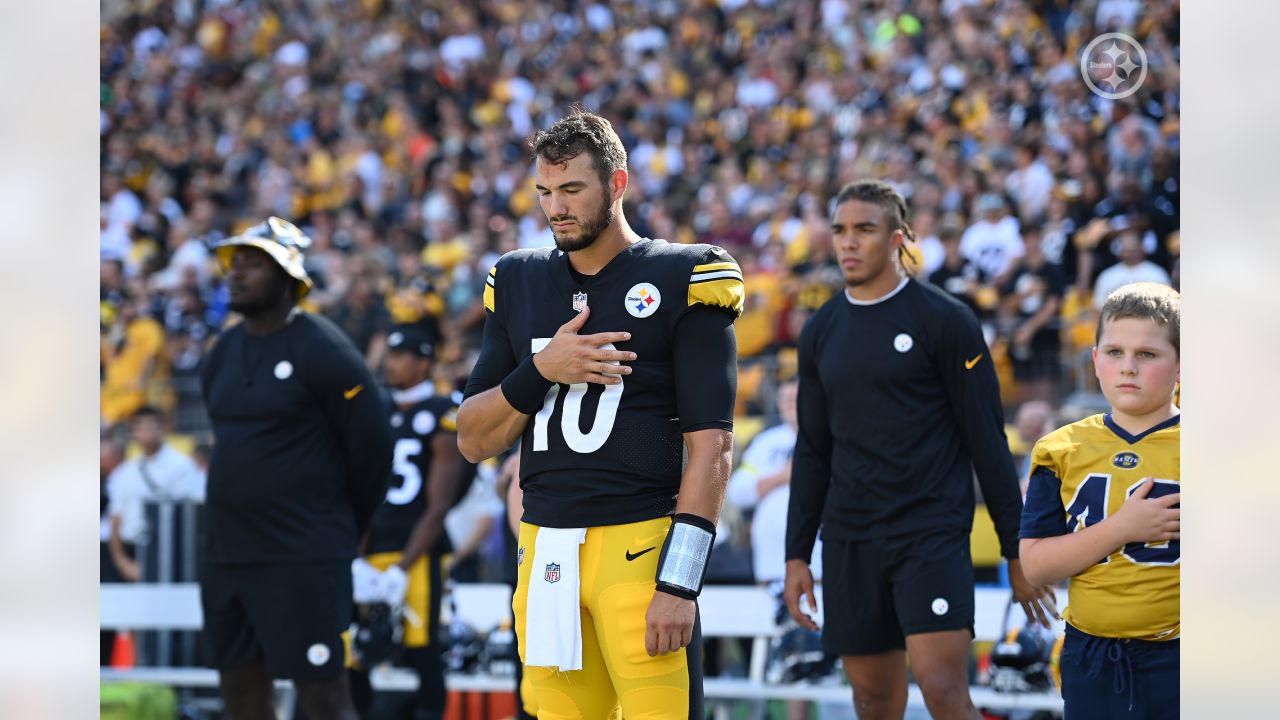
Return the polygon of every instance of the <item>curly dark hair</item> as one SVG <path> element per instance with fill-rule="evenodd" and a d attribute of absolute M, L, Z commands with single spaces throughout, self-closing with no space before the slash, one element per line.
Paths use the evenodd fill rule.
<path fill-rule="evenodd" d="M 598 176 L 606 189 L 614 171 L 627 169 L 627 154 L 625 148 L 610 122 L 598 115 L 576 108 L 569 115 L 547 128 L 538 132 L 530 144 L 535 156 L 553 164 L 562 165 L 584 152 L 589 153 Z"/>

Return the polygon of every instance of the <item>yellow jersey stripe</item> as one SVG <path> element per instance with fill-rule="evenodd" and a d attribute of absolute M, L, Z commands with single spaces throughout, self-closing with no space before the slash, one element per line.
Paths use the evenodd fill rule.
<path fill-rule="evenodd" d="M 715 307 L 722 307 L 731 311 L 736 315 L 741 315 L 744 309 L 745 297 L 745 288 L 743 282 L 738 278 L 724 278 L 695 283 L 691 283 L 688 287 L 688 305 L 692 306 L 699 303 Z"/>
<path fill-rule="evenodd" d="M 694 266 L 692 272 L 694 273 L 718 270 L 739 270 L 739 265 L 735 262 L 717 262 Z"/>
<path fill-rule="evenodd" d="M 485 308 L 490 312 L 495 312 L 494 293 L 494 286 L 487 284 L 483 292 L 483 300 Z"/>
<path fill-rule="evenodd" d="M 496 265 L 490 268 L 492 269 L 489 271 L 489 275 L 495 277 L 496 277 Z"/>

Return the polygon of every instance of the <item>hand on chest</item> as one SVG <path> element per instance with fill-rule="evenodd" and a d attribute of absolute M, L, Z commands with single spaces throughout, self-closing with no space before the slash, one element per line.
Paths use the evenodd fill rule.
<path fill-rule="evenodd" d="M 542 298 L 530 298 L 528 311 L 516 314 L 522 321 L 518 327 L 509 327 L 518 357 L 535 352 L 555 335 L 561 326 L 589 306 L 590 314 L 579 335 L 614 332 L 630 332 L 631 340 L 614 344 L 617 349 L 626 349 L 637 353 L 640 362 L 650 362 L 670 355 L 670 333 L 676 313 L 684 298 L 673 298 L 653 283 L 641 282 L 628 285 L 620 283 L 610 287 L 589 286 L 571 291 L 556 289 L 547 291 Z"/>

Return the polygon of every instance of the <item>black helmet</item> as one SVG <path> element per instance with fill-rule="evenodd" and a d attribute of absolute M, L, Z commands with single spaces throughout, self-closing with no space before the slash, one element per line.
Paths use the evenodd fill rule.
<path fill-rule="evenodd" d="M 371 603 L 357 605 L 357 620 L 352 627 L 352 647 L 353 659 L 362 667 L 367 669 L 386 661 L 395 659 L 401 653 L 403 632 L 402 610 L 385 603 Z"/>

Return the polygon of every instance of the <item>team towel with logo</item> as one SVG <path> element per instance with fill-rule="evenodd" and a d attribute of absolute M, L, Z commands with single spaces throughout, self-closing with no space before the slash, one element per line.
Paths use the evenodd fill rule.
<path fill-rule="evenodd" d="M 525 665 L 537 667 L 551 667 L 563 672 L 582 669 L 581 621 L 579 587 L 579 550 L 586 537 L 586 528 L 542 528 L 537 532 L 527 605 Z"/>

